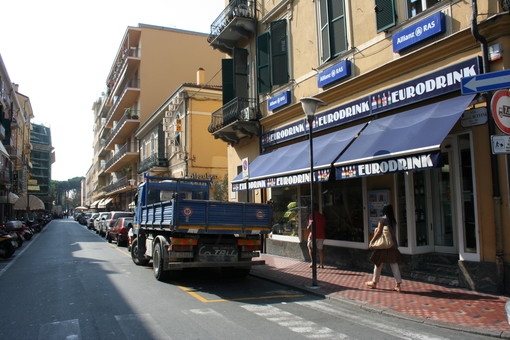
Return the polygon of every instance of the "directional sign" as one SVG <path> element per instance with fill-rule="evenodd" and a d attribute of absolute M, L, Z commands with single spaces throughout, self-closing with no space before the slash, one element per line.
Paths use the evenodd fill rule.
<path fill-rule="evenodd" d="M 500 71 L 462 78 L 462 86 L 461 88 L 462 94 L 469 94 L 489 91 L 501 89 L 510 87 L 510 70 L 503 70 L 505 71 Z"/>

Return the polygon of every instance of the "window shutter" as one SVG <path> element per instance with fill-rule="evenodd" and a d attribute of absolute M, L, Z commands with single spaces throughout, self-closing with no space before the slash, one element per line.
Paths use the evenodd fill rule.
<path fill-rule="evenodd" d="M 329 60 L 331 56 L 330 49 L 329 24 L 328 5 L 328 0 L 320 0 L 320 30 L 322 47 L 321 59 L 322 57 L 322 62 Z"/>
<path fill-rule="evenodd" d="M 375 2 L 377 33 L 385 30 L 392 26 L 396 25 L 396 16 L 394 0 L 375 0 Z"/>
<path fill-rule="evenodd" d="M 271 31 L 271 60 L 272 82 L 273 85 L 280 85 L 288 83 L 289 78 L 288 65 L 288 57 L 287 34 L 287 24 L 286 20 L 280 20 L 271 23 L 270 33 Z"/>
<path fill-rule="evenodd" d="M 267 32 L 257 37 L 257 58 L 258 80 L 258 92 L 261 94 L 265 94 L 270 92 L 271 88 L 271 76 L 270 69 L 271 71 L 270 58 L 270 34 Z"/>
<path fill-rule="evenodd" d="M 247 62 L 248 55 L 248 51 L 245 49 L 235 48 L 233 53 L 234 61 L 234 92 L 235 97 L 244 99 L 248 98 L 248 60 Z"/>
<path fill-rule="evenodd" d="M 347 50 L 347 41 L 346 22 L 344 8 L 344 0 L 331 1 L 330 14 L 330 30 L 331 42 L 330 40 L 331 47 L 331 51 L 332 57 L 335 57 L 341 53 Z"/>
<path fill-rule="evenodd" d="M 222 84 L 223 106 L 229 102 L 233 99 L 235 95 L 234 84 L 234 63 L 233 59 L 222 59 Z"/>

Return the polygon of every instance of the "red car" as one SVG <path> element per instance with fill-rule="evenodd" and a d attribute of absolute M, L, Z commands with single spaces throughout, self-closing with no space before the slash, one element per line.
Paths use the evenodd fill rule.
<path fill-rule="evenodd" d="M 123 245 L 127 245 L 128 241 L 128 231 L 132 228 L 133 218 L 131 217 L 119 217 L 116 221 L 113 227 L 109 228 L 106 235 L 106 238 L 109 243 L 116 241 L 118 246 Z"/>

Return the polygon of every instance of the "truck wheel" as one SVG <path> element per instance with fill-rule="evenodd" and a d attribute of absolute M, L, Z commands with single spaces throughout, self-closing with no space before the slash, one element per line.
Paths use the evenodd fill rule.
<path fill-rule="evenodd" d="M 137 265 L 144 266 L 148 264 L 149 262 L 150 261 L 144 258 L 143 259 L 143 254 L 139 254 L 138 240 L 135 238 L 133 241 L 131 249 L 131 253 L 132 261 Z"/>
<path fill-rule="evenodd" d="M 159 281 L 163 281 L 168 278 L 168 272 L 164 270 L 164 262 L 162 250 L 161 243 L 157 243 L 155 246 L 153 254 L 153 270 L 155 278 Z"/>

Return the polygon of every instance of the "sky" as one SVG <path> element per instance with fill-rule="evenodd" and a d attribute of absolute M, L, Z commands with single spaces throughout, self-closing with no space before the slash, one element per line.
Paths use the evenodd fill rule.
<path fill-rule="evenodd" d="M 56 160 L 52 167 L 52 180 L 64 181 L 76 177 L 85 176 L 92 163 L 93 151 L 93 116 L 92 105 L 106 89 L 106 79 L 127 27 L 136 26 L 140 23 L 206 33 L 210 33 L 210 26 L 225 7 L 225 0 L 94 0 L 84 1 L 62 0 L 17 0 L 2 2 L 2 18 L 0 22 L 0 52 L 11 81 L 19 85 L 18 92 L 30 98 L 34 115 L 32 122 L 50 127 Z"/>

